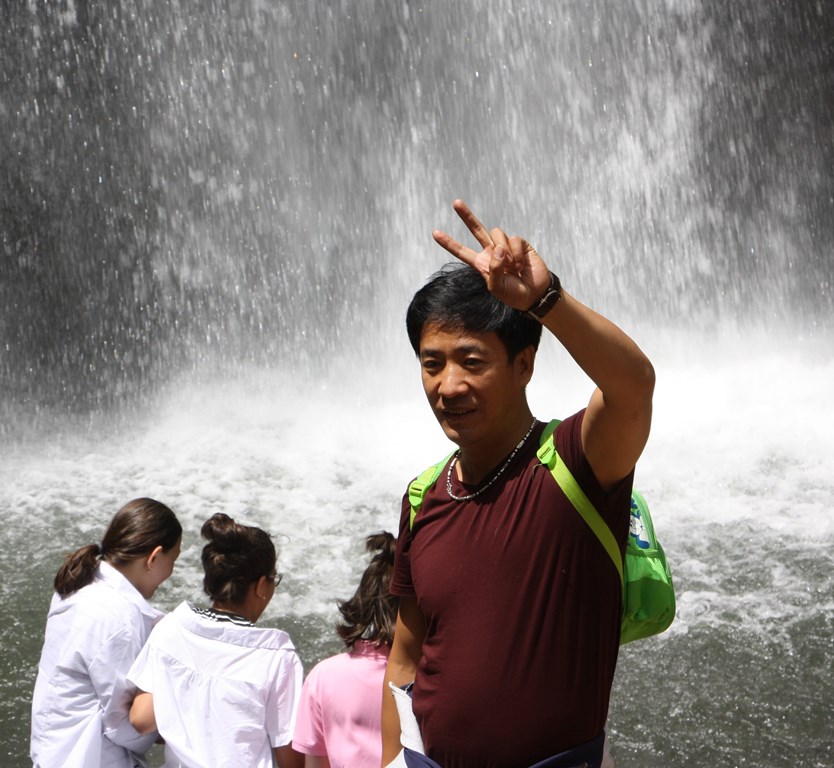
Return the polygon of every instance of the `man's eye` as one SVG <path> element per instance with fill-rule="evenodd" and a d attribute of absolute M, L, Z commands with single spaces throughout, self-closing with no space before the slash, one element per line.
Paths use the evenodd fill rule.
<path fill-rule="evenodd" d="M 439 370 L 441 366 L 440 361 L 432 360 L 423 360 L 422 365 L 423 369 L 430 372 Z"/>
<path fill-rule="evenodd" d="M 477 358 L 466 358 L 464 361 L 464 366 L 468 368 L 475 368 L 481 365 L 483 361 Z"/>

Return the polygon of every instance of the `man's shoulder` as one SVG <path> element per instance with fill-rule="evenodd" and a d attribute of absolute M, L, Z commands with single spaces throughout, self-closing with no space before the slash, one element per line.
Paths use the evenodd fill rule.
<path fill-rule="evenodd" d="M 576 442 L 581 451 L 581 428 L 586 409 L 582 409 L 561 419 L 557 417 L 558 424 L 553 432 L 554 439 L 557 443 L 561 441 L 572 443 Z"/>

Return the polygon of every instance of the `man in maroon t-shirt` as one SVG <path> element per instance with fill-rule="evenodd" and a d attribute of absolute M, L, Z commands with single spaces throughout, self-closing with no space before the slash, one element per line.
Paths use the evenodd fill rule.
<path fill-rule="evenodd" d="M 399 615 L 383 693 L 383 767 L 399 753 L 399 719 L 387 686 L 413 683 L 413 705 L 428 756 L 445 768 L 525 768 L 574 749 L 578 759 L 557 765 L 599 765 L 604 726 L 618 649 L 621 585 L 610 558 L 535 455 L 544 424 L 534 418 L 526 399 L 542 327 L 548 328 L 596 385 L 587 408 L 560 424 L 554 436 L 559 454 L 624 548 L 633 469 L 649 435 L 654 372 L 647 358 L 624 332 L 562 290 L 560 283 L 528 242 L 495 229 L 488 232 L 461 200 L 454 208 L 483 249 L 475 253 L 443 232 L 434 232 L 435 241 L 467 265 L 438 272 L 413 298 L 407 314 L 408 335 L 420 361 L 424 390 L 443 431 L 459 447 L 425 497 L 412 525 L 408 497 L 404 498 L 392 591 L 400 597 Z"/>

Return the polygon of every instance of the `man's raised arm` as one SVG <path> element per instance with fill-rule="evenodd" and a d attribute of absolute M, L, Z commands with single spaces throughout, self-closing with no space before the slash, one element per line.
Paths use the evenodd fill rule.
<path fill-rule="evenodd" d="M 561 296 L 539 320 L 560 342 L 596 386 L 589 403 L 582 426 L 583 449 L 598 480 L 603 487 L 612 485 L 624 477 L 633 469 L 647 441 L 651 424 L 652 400 L 655 380 L 653 366 L 633 340 L 612 322 L 584 305 L 562 289 L 556 282 L 555 288 Z M 555 289 L 550 270 L 533 247 L 523 238 L 507 235 L 498 227 L 488 231 L 461 200 L 455 200 L 453 207 L 483 249 L 479 253 L 466 247 L 444 232 L 434 231 L 435 241 L 453 255 L 481 273 L 490 292 L 503 303 L 525 312 L 535 307 L 548 292 Z"/>

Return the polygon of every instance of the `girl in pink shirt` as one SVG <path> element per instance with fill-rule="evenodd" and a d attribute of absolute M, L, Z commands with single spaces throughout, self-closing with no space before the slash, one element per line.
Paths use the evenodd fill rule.
<path fill-rule="evenodd" d="M 392 534 L 383 532 L 367 537 L 366 546 L 369 552 L 376 552 L 364 573 L 353 597 L 338 606 L 344 621 L 337 626 L 337 632 L 347 647 L 347 652 L 325 659 L 313 668 L 304 682 L 293 740 L 294 750 L 305 754 L 305 768 L 379 768 L 381 761 L 381 691 L 397 613 L 397 599 L 389 593 L 396 541 Z"/>

